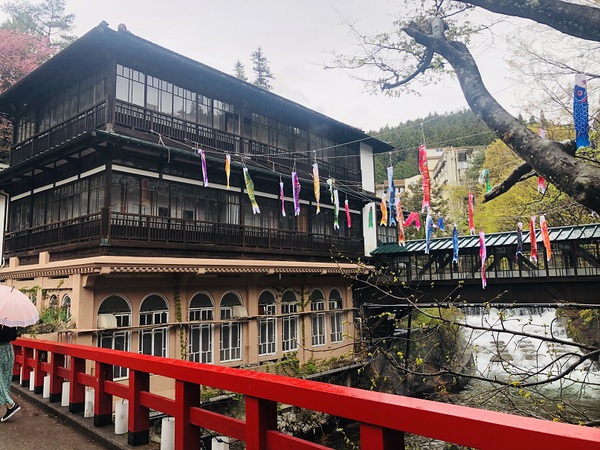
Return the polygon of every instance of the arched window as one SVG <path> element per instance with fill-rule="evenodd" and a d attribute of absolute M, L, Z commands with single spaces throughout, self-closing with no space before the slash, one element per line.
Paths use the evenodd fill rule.
<path fill-rule="evenodd" d="M 296 294 L 291 290 L 287 290 L 283 293 L 281 302 L 282 324 L 282 351 L 285 352 L 297 350 L 298 346 L 298 306 Z"/>
<path fill-rule="evenodd" d="M 343 310 L 342 312 L 343 305 L 342 296 L 340 290 L 336 288 L 331 290 L 329 297 L 330 323 L 330 328 L 331 342 L 335 343 L 343 341 Z"/>
<path fill-rule="evenodd" d="M 62 299 L 61 305 L 61 309 L 64 313 L 64 319 L 67 323 L 71 318 L 71 300 L 69 295 L 65 294 Z"/>
<path fill-rule="evenodd" d="M 49 299 L 49 306 L 52 307 L 57 307 L 58 305 L 58 299 L 57 295 L 53 294 L 52 294 Z"/>
<path fill-rule="evenodd" d="M 99 319 L 97 324 L 101 325 L 100 317 L 103 315 L 113 319 L 107 321 L 109 326 L 116 325 L 117 328 L 124 327 L 129 327 L 131 324 L 131 309 L 128 301 L 118 295 L 111 295 L 102 302 L 98 310 Z M 112 329 L 99 332 L 99 347 L 125 351 L 129 351 L 130 335 L 130 331 L 120 331 Z M 114 366 L 113 378 L 118 378 L 127 377 L 128 373 L 126 368 Z"/>
<path fill-rule="evenodd" d="M 310 298 L 311 315 L 312 329 L 312 346 L 318 346 L 325 345 L 325 338 L 326 334 L 325 325 L 325 298 L 323 293 L 319 288 L 312 291 Z"/>
<path fill-rule="evenodd" d="M 221 324 L 220 329 L 220 362 L 238 360 L 242 359 L 241 350 L 242 341 L 241 330 L 241 323 L 238 321 L 232 321 L 235 317 L 234 311 L 238 310 L 238 307 L 242 307 L 241 297 L 236 292 L 228 292 L 222 298 L 220 304 L 220 320 L 232 320 Z"/>
<path fill-rule="evenodd" d="M 190 324 L 188 329 L 189 341 L 189 360 L 194 362 L 213 363 L 213 341 L 214 327 L 212 323 L 199 323 L 197 324 Z M 214 307 L 212 298 L 206 293 L 196 293 L 190 301 L 189 310 L 189 320 L 201 322 L 204 321 L 211 322 L 214 318 Z"/>
<path fill-rule="evenodd" d="M 161 325 L 168 323 L 168 304 L 163 296 L 156 294 L 151 294 L 142 301 L 140 308 L 140 313 L 139 326 Z M 144 329 L 139 331 L 139 353 L 156 356 L 167 357 L 167 326 L 157 326 L 150 329 Z"/>
<path fill-rule="evenodd" d="M 277 312 L 276 298 L 273 292 L 267 290 L 262 292 L 258 299 L 259 315 L 262 315 L 259 319 L 259 356 L 275 354 L 276 352 L 276 320 L 275 316 Z"/>

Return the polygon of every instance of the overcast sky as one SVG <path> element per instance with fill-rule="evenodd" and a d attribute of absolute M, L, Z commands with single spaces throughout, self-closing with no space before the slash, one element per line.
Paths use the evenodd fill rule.
<path fill-rule="evenodd" d="M 351 20 L 362 30 L 372 32 L 390 30 L 400 1 L 382 0 L 229 0 L 225 1 L 181 0 L 160 1 L 154 0 L 66 0 L 67 12 L 75 14 L 75 34 L 81 36 L 105 19 L 114 30 L 123 22 L 132 33 L 198 61 L 230 74 L 238 58 L 245 66 L 247 77 L 253 78 L 250 54 L 260 45 L 276 79 L 272 81 L 273 92 L 345 123 L 366 130 L 377 130 L 387 124 L 394 126 L 404 121 L 426 116 L 430 112 L 444 113 L 466 108 L 466 103 L 457 82 L 451 79 L 440 85 L 420 86 L 421 97 L 409 94 L 394 98 L 368 94 L 362 83 L 351 78 L 350 73 L 339 70 L 323 70 L 324 63 L 331 62 L 330 52 L 355 53 L 349 30 L 343 19 Z M 474 49 L 474 55 L 481 59 L 481 71 L 492 92 L 503 90 L 499 100 L 507 109 L 513 107 L 509 88 L 511 83 L 503 78 L 504 64 L 502 56 L 489 57 L 489 51 Z"/>

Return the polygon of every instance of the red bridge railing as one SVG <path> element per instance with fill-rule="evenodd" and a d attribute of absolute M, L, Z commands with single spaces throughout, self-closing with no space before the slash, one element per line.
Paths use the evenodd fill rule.
<path fill-rule="evenodd" d="M 112 423 L 113 396 L 128 400 L 128 444 L 139 445 L 149 442 L 150 410 L 156 410 L 175 418 L 175 449 L 200 449 L 202 428 L 244 441 L 248 450 L 299 450 L 328 448 L 277 431 L 277 403 L 292 405 L 341 417 L 360 423 L 360 449 L 387 450 L 404 448 L 404 432 L 481 449 L 541 449 L 600 449 L 600 429 L 584 427 L 393 395 L 250 371 L 86 346 L 20 338 L 15 341 L 15 376 L 22 367 L 22 384 L 29 387 L 30 371 L 34 372 L 34 391 L 41 394 L 45 375 L 50 375 L 50 402 L 61 401 L 62 381 L 70 381 L 69 413 L 83 413 L 86 386 L 94 388 L 94 426 L 104 426 Z M 202 409 L 200 395 L 201 385 L 234 392 L 245 396 L 246 418 L 242 420 Z M 175 381 L 175 398 L 171 399 L 149 391 L 151 374 L 167 377 Z M 113 365 L 129 368 L 129 379 L 124 382 L 112 381 Z M 93 375 L 85 372 L 88 365 L 93 365 Z"/>

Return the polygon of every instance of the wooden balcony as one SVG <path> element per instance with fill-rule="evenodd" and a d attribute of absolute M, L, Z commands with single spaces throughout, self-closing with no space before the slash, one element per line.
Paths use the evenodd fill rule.
<path fill-rule="evenodd" d="M 350 257 L 360 257 L 363 252 L 363 243 L 362 239 L 320 234 L 304 233 L 293 230 L 273 229 L 259 227 L 132 214 L 105 211 L 99 213 L 6 234 L 5 251 L 8 257 L 46 250 L 53 252 L 69 249 L 75 252 L 77 248 L 104 247 L 112 246 L 120 248 L 120 253 L 127 254 L 127 249 L 136 249 L 136 255 L 144 247 L 156 255 L 156 250 L 191 256 L 195 254 L 220 254 L 227 253 L 236 254 L 247 253 L 271 255 L 289 255 L 328 257 L 332 252 L 336 254 L 340 253 Z"/>

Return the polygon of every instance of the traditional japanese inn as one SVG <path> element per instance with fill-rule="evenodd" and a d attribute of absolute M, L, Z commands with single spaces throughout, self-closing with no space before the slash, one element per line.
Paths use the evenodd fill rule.
<path fill-rule="evenodd" d="M 0 112 L 11 120 L 14 128 L 9 167 L 0 172 L 0 188 L 4 228 L 0 282 L 27 292 L 42 313 L 50 307 L 68 316 L 73 328 L 50 335 L 48 339 L 237 367 L 256 367 L 294 353 L 301 361 L 338 356 L 347 351 L 354 337 L 352 280 L 362 269 L 355 262 L 378 246 L 372 218 L 375 198 L 374 153 L 391 151 L 393 147 L 357 129 L 136 36 L 121 26 L 115 32 L 104 21 L 1 95 Z M 128 374 L 115 367 L 115 379 Z"/>

